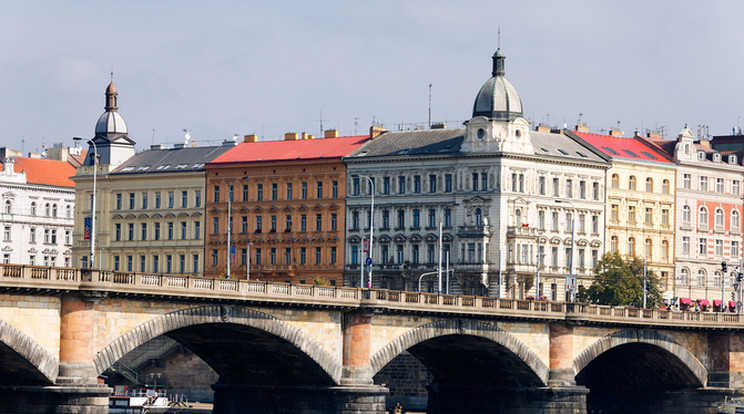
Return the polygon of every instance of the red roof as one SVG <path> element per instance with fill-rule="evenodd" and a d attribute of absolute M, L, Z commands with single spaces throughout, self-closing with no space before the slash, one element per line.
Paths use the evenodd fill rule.
<path fill-rule="evenodd" d="M 75 187 L 75 183 L 69 177 L 74 176 L 76 172 L 76 168 L 72 166 L 69 162 L 44 159 L 15 157 L 14 171 L 18 173 L 25 171 L 27 182 L 31 184 L 37 184 L 54 186 Z"/>
<path fill-rule="evenodd" d="M 346 156 L 369 140 L 369 136 L 354 136 L 352 137 L 321 138 L 301 140 L 249 142 L 240 143 L 230 150 L 213 160 L 210 164 L 241 162 L 305 160 L 315 159 L 340 158 Z"/>
<path fill-rule="evenodd" d="M 638 139 L 634 138 L 627 138 L 573 131 L 573 133 L 606 155 L 616 159 L 620 158 L 639 161 L 649 161 L 665 163 L 670 163 L 672 162 L 663 155 L 657 150 L 648 146 Z"/>

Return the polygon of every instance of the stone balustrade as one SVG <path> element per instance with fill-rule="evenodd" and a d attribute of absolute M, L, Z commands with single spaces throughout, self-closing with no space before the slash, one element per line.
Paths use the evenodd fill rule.
<path fill-rule="evenodd" d="M 591 324 L 605 324 L 647 327 L 683 327 L 691 329 L 744 329 L 744 316 L 735 313 L 674 311 L 655 309 L 643 309 L 628 307 L 614 307 L 582 303 L 568 303 L 400 291 L 305 285 L 258 281 L 200 277 L 176 274 L 159 274 L 124 272 L 93 269 L 61 268 L 6 264 L 0 264 L 0 292 L 35 289 L 50 291 L 64 291 L 75 290 L 112 296 L 131 295 L 177 298 L 194 301 L 215 299 L 251 303 L 279 303 L 304 306 L 350 309 L 358 308 L 408 313 L 418 313 L 544 321 L 565 321 L 576 325 Z"/>

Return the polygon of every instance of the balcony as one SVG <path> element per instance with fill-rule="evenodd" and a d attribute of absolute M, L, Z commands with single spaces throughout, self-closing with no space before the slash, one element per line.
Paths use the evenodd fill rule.
<path fill-rule="evenodd" d="M 462 239 L 463 238 L 475 238 L 479 239 L 491 237 L 491 225 L 477 225 L 475 226 L 457 226 L 457 236 Z"/>
<path fill-rule="evenodd" d="M 524 237 L 535 237 L 539 235 L 539 233 L 543 233 L 545 230 L 541 230 L 535 227 L 515 226 L 507 226 L 507 238 Z"/>

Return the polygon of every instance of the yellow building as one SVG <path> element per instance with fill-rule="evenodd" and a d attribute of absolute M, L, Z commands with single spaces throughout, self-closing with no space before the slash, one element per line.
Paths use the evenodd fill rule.
<path fill-rule="evenodd" d="M 661 277 L 663 292 L 673 292 L 674 258 L 675 183 L 676 167 L 671 160 L 636 137 L 630 138 L 623 138 L 620 131 L 611 131 L 611 136 L 592 134 L 578 131 L 574 134 L 594 147 L 611 160 L 612 166 L 607 172 L 606 185 L 605 244 L 608 252 L 616 251 L 623 255 L 631 255 L 645 259 L 648 267 Z"/>

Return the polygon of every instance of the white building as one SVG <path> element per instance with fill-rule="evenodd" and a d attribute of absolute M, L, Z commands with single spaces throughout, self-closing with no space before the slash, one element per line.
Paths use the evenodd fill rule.
<path fill-rule="evenodd" d="M 65 154 L 69 150 L 73 156 L 67 161 L 38 158 L 26 158 L 12 155 L 7 149 L 3 150 L 3 167 L 0 176 L 0 194 L 2 198 L 2 240 L 1 245 L 3 263 L 49 266 L 72 266 L 71 256 L 72 236 L 74 224 L 75 184 L 68 177 L 75 175 L 75 167 L 72 163 L 77 162 L 76 155 L 77 148 L 65 149 Z"/>

